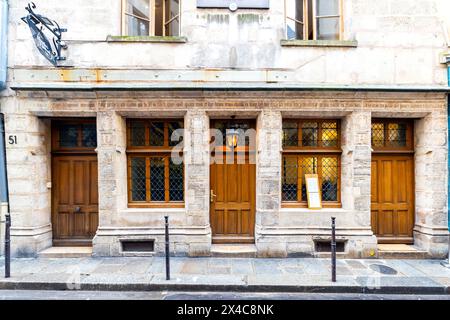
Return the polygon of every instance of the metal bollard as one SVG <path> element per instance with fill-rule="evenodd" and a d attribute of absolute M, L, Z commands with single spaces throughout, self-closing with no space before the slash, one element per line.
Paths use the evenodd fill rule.
<path fill-rule="evenodd" d="M 9 278 L 10 276 L 10 254 L 10 237 L 11 217 L 9 213 L 5 215 L 5 278 Z"/>
<path fill-rule="evenodd" d="M 331 260 L 332 266 L 332 282 L 336 282 L 336 221 L 335 223 L 336 218 L 334 217 L 332 217 L 332 230 L 331 249 L 331 256 L 332 262 Z"/>
<path fill-rule="evenodd" d="M 167 216 L 165 216 L 165 244 L 166 264 L 166 280 L 170 280 L 170 251 L 169 232 L 169 220 L 168 222 L 169 217 Z"/>

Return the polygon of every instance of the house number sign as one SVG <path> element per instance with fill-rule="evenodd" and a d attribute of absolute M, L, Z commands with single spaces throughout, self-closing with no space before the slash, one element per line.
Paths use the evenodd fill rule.
<path fill-rule="evenodd" d="M 269 9 L 269 0 L 197 0 L 197 8 L 227 8 L 231 10 L 231 11 L 235 11 L 240 8 L 243 9 Z"/>

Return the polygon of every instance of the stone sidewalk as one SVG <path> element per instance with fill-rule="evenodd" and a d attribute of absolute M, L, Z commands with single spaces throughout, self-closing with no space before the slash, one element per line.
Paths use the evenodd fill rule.
<path fill-rule="evenodd" d="M 298 258 L 282 259 L 220 258 L 171 258 L 171 281 L 165 281 L 165 258 L 159 257 L 90 258 L 63 258 L 13 259 L 11 267 L 12 277 L 8 279 L 0 278 L 0 289 L 81 290 L 106 290 L 147 291 L 172 290 L 195 291 L 199 290 L 212 291 L 282 292 L 353 293 L 432 294 L 450 294 L 450 269 L 443 266 L 440 260 L 337 260 L 337 283 L 331 283 L 331 267 L 329 259 Z M 1 257 L 0 264 L 3 276 L 4 261 Z"/>

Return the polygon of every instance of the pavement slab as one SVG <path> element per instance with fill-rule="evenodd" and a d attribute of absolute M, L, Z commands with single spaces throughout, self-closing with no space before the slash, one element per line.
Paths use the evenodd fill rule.
<path fill-rule="evenodd" d="M 53 289 L 64 290 L 70 289 L 93 290 L 158 290 L 162 288 L 166 290 L 231 290 L 244 291 L 259 290 L 263 292 L 272 292 L 276 290 L 286 290 L 290 292 L 350 292 L 355 293 L 374 292 L 401 293 L 450 294 L 450 270 L 441 265 L 440 260 L 358 260 L 340 259 L 337 263 L 337 283 L 331 283 L 331 259 L 298 258 L 278 259 L 238 258 L 202 258 L 174 257 L 170 258 L 171 280 L 165 280 L 165 257 L 122 257 L 116 258 L 86 257 L 84 258 L 59 258 L 13 259 L 11 268 L 12 277 L 8 279 L 0 278 L 0 289 L 20 289 L 49 290 Z M 391 274 L 384 274 L 385 271 L 391 271 Z M 0 264 L 5 263 L 0 258 Z"/>

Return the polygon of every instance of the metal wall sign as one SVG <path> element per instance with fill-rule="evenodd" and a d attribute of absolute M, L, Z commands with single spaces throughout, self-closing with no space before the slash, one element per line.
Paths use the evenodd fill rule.
<path fill-rule="evenodd" d="M 269 9 L 269 0 L 197 0 L 197 8 L 227 8 L 234 11 L 240 8 L 243 9 Z"/>
<path fill-rule="evenodd" d="M 55 66 L 57 66 L 58 61 L 65 60 L 61 53 L 62 49 L 67 49 L 67 45 L 62 40 L 62 33 L 67 31 L 68 29 L 60 28 L 57 22 L 46 17 L 36 13 L 32 10 L 36 8 L 36 6 L 32 1 L 26 8 L 29 14 L 21 19 L 29 26 L 29 27 L 37 48 L 42 55 Z"/>

